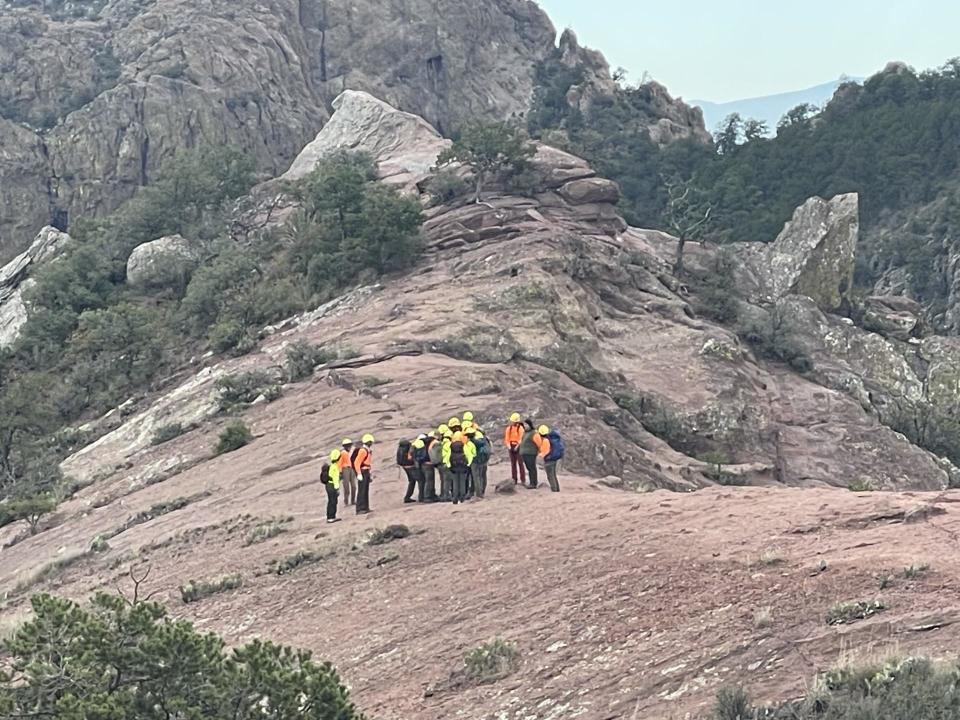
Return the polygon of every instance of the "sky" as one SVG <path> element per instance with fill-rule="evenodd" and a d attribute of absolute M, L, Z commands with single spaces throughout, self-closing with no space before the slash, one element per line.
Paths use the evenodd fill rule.
<path fill-rule="evenodd" d="M 613 69 L 620 65 L 628 70 L 627 82 L 640 82 L 645 72 L 685 99 L 721 102 L 798 90 L 834 80 L 842 75 L 868 76 L 883 68 L 889 60 L 901 60 L 919 69 L 940 66 L 946 59 L 960 55 L 960 0 L 673 0 L 538 0 L 559 30 L 572 26 L 582 44 L 603 51 Z"/>

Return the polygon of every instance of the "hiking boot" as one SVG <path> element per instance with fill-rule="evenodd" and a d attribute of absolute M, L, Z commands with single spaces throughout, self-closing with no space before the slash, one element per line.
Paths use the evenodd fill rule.
<path fill-rule="evenodd" d="M 406 504 L 410 504 L 415 503 L 418 501 L 411 499 L 404 499 L 403 503 Z"/>
<path fill-rule="evenodd" d="M 332 519 L 327 519 L 327 521 L 325 521 L 329 524 L 335 523 L 340 521 L 340 519 L 338 518 L 334 518 Z"/>

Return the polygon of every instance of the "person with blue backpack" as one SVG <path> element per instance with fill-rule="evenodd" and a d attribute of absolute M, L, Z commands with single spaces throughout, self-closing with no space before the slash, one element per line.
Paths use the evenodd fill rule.
<path fill-rule="evenodd" d="M 560 490 L 557 474 L 557 465 L 563 458 L 565 454 L 565 445 L 559 433 L 542 424 L 538 429 L 537 434 L 541 437 L 540 454 L 543 459 L 545 472 L 552 492 L 559 492 Z"/>

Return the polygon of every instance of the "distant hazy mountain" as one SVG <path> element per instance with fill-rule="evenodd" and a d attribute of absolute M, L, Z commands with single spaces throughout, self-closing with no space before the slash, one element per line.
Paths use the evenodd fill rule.
<path fill-rule="evenodd" d="M 769 96 L 745 99 L 724 103 L 714 103 L 707 101 L 694 100 L 690 103 L 702 108 L 707 129 L 713 131 L 730 113 L 738 113 L 745 118 L 754 118 L 765 121 L 772 130 L 787 111 L 805 102 L 821 106 L 831 98 L 838 86 L 845 82 L 852 81 L 862 82 L 862 78 L 841 76 L 838 80 L 806 89 Z"/>

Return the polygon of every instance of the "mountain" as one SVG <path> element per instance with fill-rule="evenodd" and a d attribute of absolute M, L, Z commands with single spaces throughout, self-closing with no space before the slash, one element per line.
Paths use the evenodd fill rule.
<path fill-rule="evenodd" d="M 6 259 L 23 250 L 41 227 L 50 223 L 65 231 L 75 218 L 103 217 L 153 180 L 178 149 L 215 145 L 242 147 L 265 177 L 279 173 L 328 119 L 330 103 L 345 89 L 366 90 L 405 110 L 421 115 L 446 134 L 471 118 L 502 119 L 526 113 L 534 89 L 536 66 L 558 52 L 566 63 L 586 68 L 586 82 L 602 89 L 614 85 L 602 54 L 580 48 L 573 33 L 565 33 L 556 47 L 556 29 L 532 0 L 496 0 L 487 3 L 447 2 L 440 13 L 434 0 L 415 0 L 385 4 L 371 0 L 281 0 L 195 3 L 188 0 L 113 0 L 10 0 L 0 6 L 0 147 L 0 258 Z M 699 117 L 666 108 L 682 122 L 698 123 Z M 677 127 L 677 134 L 703 131 L 700 126 Z"/>
<path fill-rule="evenodd" d="M 838 80 L 797 91 L 720 103 L 698 100 L 691 101 L 692 105 L 702 109 L 707 129 L 714 131 L 727 116 L 738 112 L 744 119 L 751 118 L 764 121 L 773 132 L 783 116 L 790 110 L 802 104 L 810 104 L 821 108 L 829 101 L 840 86 L 849 82 L 862 82 L 864 78 L 849 77 L 843 74 Z"/>
<path fill-rule="evenodd" d="M 941 560 L 942 533 L 958 523 L 944 496 L 919 506 L 918 493 L 960 482 L 960 470 L 887 425 L 879 409 L 912 398 L 901 410 L 929 420 L 958 401 L 953 368 L 960 366 L 960 342 L 904 326 L 911 307 L 872 305 L 874 331 L 832 313 L 849 300 L 859 219 L 856 195 L 806 201 L 773 244 L 731 246 L 732 271 L 719 248 L 689 243 L 685 277 L 672 271 L 678 241 L 665 233 L 628 227 L 615 208 L 621 190 L 576 156 L 539 144 L 523 191 L 504 178 L 488 184 L 482 203 L 473 201 L 467 168 L 437 171 L 436 156 L 452 144 L 423 121 L 363 92 L 348 91 L 335 102 L 336 114 L 290 166 L 315 186 L 357 187 L 335 151 L 345 146 L 372 154 L 378 178 L 360 189 L 379 208 L 390 207 L 403 187 L 422 209 L 422 247 L 403 270 L 374 274 L 286 317 L 281 314 L 227 354 L 194 353 L 110 411 L 57 434 L 70 487 L 56 511 L 39 517 L 34 533 L 18 522 L 0 528 L 0 586 L 6 623 L 24 615 L 30 592 L 49 590 L 79 598 L 150 569 L 149 585 L 177 614 L 238 644 L 267 636 L 309 648 L 338 665 L 361 708 L 380 717 L 441 720 L 466 707 L 478 718 L 557 707 L 546 717 L 690 714 L 705 717 L 715 691 L 730 683 L 752 682 L 756 662 L 768 665 L 758 691 L 769 701 L 792 700 L 814 669 L 833 662 L 839 637 L 823 627 L 837 597 L 860 597 L 877 589 L 870 567 Z M 79 372 L 69 382 L 83 399 L 93 377 L 115 382 L 145 358 L 158 326 L 127 328 L 122 320 L 159 307 L 168 323 L 217 303 L 244 305 L 242 282 L 260 282 L 255 301 L 269 306 L 288 277 L 272 275 L 277 262 L 320 239 L 320 271 L 344 273 L 363 248 L 352 239 L 343 256 L 329 253 L 340 231 L 324 234 L 341 209 L 313 217 L 328 196 L 303 195 L 268 181 L 234 204 L 223 226 L 236 234 L 194 268 L 181 301 L 182 271 L 162 273 L 182 242 L 145 242 L 129 253 L 128 269 L 147 247 L 158 260 L 150 287 L 128 275 L 103 296 L 108 309 L 88 310 L 62 353 Z M 568 445 L 559 494 L 497 486 L 509 476 L 503 447 L 496 443 L 488 498 L 458 507 L 405 505 L 392 462 L 396 443 L 468 409 L 495 441 L 514 410 L 560 429 Z M 341 437 L 376 434 L 372 515 L 322 527 L 318 468 Z M 477 687 L 463 679 L 463 654 L 499 635 L 518 646 L 520 671 L 501 685 Z M 924 627 L 933 621 L 915 616 L 917 594 L 939 610 L 934 582 L 909 591 L 896 586 L 886 622 Z M 91 259 L 62 239 L 67 253 L 49 264 L 77 298 L 104 281 L 81 276 Z M 24 412 L 2 420 L 32 435 L 40 396 L 69 401 L 47 378 L 43 395 L 30 392 L 26 373 Z M 41 293 L 28 340 L 57 329 L 48 310 L 59 300 Z M 223 576 L 241 579 L 198 601 L 174 590 Z M 413 534 L 381 550 L 367 539 L 386 524 L 404 524 Z M 251 429 L 245 445 L 230 452 L 215 451 L 220 436 L 239 421 Z M 871 641 L 876 629 L 867 621 L 843 634 L 845 645 Z M 804 641 L 804 667 L 772 660 L 794 651 L 798 637 Z M 918 651 L 926 634 L 904 633 L 901 649 Z M 401 228 L 395 222 L 374 250 L 386 253 Z M 845 488 L 915 492 L 860 496 Z M 762 627 L 754 614 L 767 605 L 777 609 Z M 738 337 L 731 316 L 740 316 L 752 329 Z M 102 253 L 127 238 L 100 238 Z M 638 595 L 646 608 L 631 621 Z M 936 513 L 939 523 L 910 525 Z M 303 372 L 304 347 L 315 352 Z"/>

